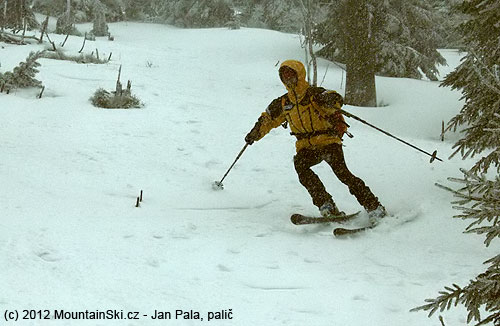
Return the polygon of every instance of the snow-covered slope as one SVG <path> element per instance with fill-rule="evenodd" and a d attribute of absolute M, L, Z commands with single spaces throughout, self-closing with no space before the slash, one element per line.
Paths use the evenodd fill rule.
<path fill-rule="evenodd" d="M 441 120 L 447 121 L 461 108 L 460 94 L 438 86 L 437 82 L 377 77 L 378 101 L 385 106 L 378 108 L 344 107 L 350 112 L 430 152 L 436 149 L 445 162 L 430 163 L 426 156 L 354 120 L 348 119 L 354 138 L 345 140 L 345 154 L 349 168 L 367 183 L 393 216 L 374 231 L 353 239 L 334 239 L 331 226 L 293 226 L 288 219 L 293 212 L 317 214 L 305 190 L 299 184 L 293 167 L 294 141 L 282 127 L 248 148 L 224 182 L 225 190 L 216 192 L 211 189 L 212 182 L 220 179 L 245 143 L 242 139 L 271 100 L 285 92 L 277 74 L 277 63 L 287 59 L 304 59 L 298 36 L 259 29 L 206 29 L 186 30 L 160 25 L 118 22 L 109 26 L 115 42 L 103 38 L 86 44 L 86 52 L 98 50 L 103 57 L 113 53 L 110 64 L 88 65 L 42 59 L 38 77 L 46 87 L 43 99 L 35 99 L 36 90 L 23 90 L 0 95 L 0 212 L 0 314 L 17 310 L 22 318 L 24 309 L 49 310 L 52 319 L 56 309 L 71 312 L 116 310 L 125 314 L 138 311 L 140 320 L 22 320 L 19 325 L 159 325 L 163 322 L 150 319 L 155 310 L 172 313 L 171 325 L 199 324 L 199 320 L 175 319 L 175 310 L 198 311 L 206 323 L 210 311 L 232 319 L 210 321 L 216 325 L 436 325 L 439 321 L 427 319 L 426 314 L 408 312 L 451 282 L 463 284 L 482 270 L 481 263 L 492 255 L 494 249 L 485 249 L 479 236 L 461 235 L 466 223 L 452 219 L 451 196 L 434 186 L 434 182 L 447 183 L 446 177 L 459 175 L 458 168 L 472 165 L 457 158 L 446 160 L 458 135 L 448 134 L 444 142 L 440 142 Z M 144 102 L 144 108 L 131 110 L 104 110 L 93 107 L 88 100 L 98 87 L 113 90 L 120 64 L 122 81 L 132 80 L 132 92 Z M 361 207 L 324 164 L 314 167 L 342 209 L 351 213 Z M 1 72 L 10 70 L 29 53 L 44 46 L 17 46 L 0 44 Z M 329 68 L 322 86 L 344 93 L 345 75 L 337 66 L 321 60 L 319 76 Z M 465 323 L 465 315 L 460 308 L 444 314 L 449 325 Z M 77 54 L 83 39 L 70 37 L 64 48 L 67 54 Z M 459 54 L 450 50 L 442 53 L 456 64 Z M 145 194 L 140 208 L 133 207 L 141 190 Z M 58 45 L 65 36 L 51 35 Z M 365 223 L 365 215 L 352 225 Z"/>

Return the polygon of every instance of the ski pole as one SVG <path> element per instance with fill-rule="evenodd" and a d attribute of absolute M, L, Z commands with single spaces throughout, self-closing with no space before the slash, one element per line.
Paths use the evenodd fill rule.
<path fill-rule="evenodd" d="M 431 154 L 407 142 L 393 135 L 388 132 L 377 127 L 358 117 L 346 111 L 341 109 L 340 112 L 346 116 L 352 118 L 361 122 L 385 134 L 409 146 L 431 157 L 430 163 L 431 163 L 436 159 L 442 162 L 442 159 L 438 158 L 437 155 L 437 150 L 436 150 Z"/>
<path fill-rule="evenodd" d="M 220 181 L 215 181 L 212 186 L 213 189 L 216 190 L 220 190 L 224 189 L 222 183 L 230 171 L 242 155 L 244 151 L 245 151 L 249 144 L 247 142 L 245 145 L 239 153 L 234 161 L 222 178 Z"/>

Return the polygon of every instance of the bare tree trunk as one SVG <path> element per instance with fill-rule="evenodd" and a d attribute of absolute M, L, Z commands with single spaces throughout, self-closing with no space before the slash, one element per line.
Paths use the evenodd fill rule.
<path fill-rule="evenodd" d="M 23 26 L 23 30 L 21 43 L 25 44 L 24 43 L 25 35 L 27 27 L 27 21 L 26 16 L 25 14 L 22 18 Z"/>
<path fill-rule="evenodd" d="M 305 49 L 306 53 L 306 65 L 308 80 L 313 86 L 317 86 L 317 58 L 313 49 L 313 39 L 312 34 L 314 19 L 313 14 L 314 10 L 313 5 L 310 0 L 299 0 L 304 22 Z M 313 68 L 312 75 L 313 73 L 312 83 L 310 75 L 311 74 L 310 67 L 312 63 Z M 309 60 L 309 56 L 312 58 Z"/>
<path fill-rule="evenodd" d="M 350 41 L 346 45 L 347 49 L 346 72 L 347 70 L 345 101 L 347 104 L 359 106 L 377 106 L 375 79 L 375 49 L 371 35 L 370 15 L 366 0 L 350 0 L 348 3 L 348 9 L 349 17 L 346 17 Z"/>
<path fill-rule="evenodd" d="M 48 25 L 49 20 L 49 16 L 48 15 L 42 24 L 41 27 L 41 34 L 39 39 L 39 43 L 42 43 L 43 39 L 44 32 L 45 33 L 46 33 Z"/>
<path fill-rule="evenodd" d="M 70 17 L 71 9 L 71 0 L 67 0 L 66 7 L 66 13 L 67 17 Z"/>
<path fill-rule="evenodd" d="M 19 0 L 15 0 L 14 2 L 15 6 L 15 18 L 13 22 L 14 25 L 17 33 L 22 30 L 24 13 L 24 6 L 23 1 Z"/>
<path fill-rule="evenodd" d="M 24 45 L 24 40 L 26 32 L 27 26 L 27 10 L 25 7 L 26 4 L 23 0 L 21 4 L 22 14 L 21 19 L 23 26 L 22 41 L 21 41 Z"/>
<path fill-rule="evenodd" d="M 83 50 L 86 42 L 87 35 L 86 31 L 85 33 L 83 43 L 81 48 L 79 52 L 77 53 L 82 53 Z"/>
<path fill-rule="evenodd" d="M 303 43 L 301 40 L 301 47 L 305 48 L 304 49 L 305 54 L 305 65 L 306 69 L 307 81 L 310 85 L 311 84 L 310 67 L 309 61 L 310 63 L 309 56 L 309 49 L 307 45 L 307 37 L 305 37 Z M 302 30 L 305 35 L 305 28 L 302 29 Z"/>
<path fill-rule="evenodd" d="M 117 79 L 115 93 L 116 96 L 120 96 L 122 92 L 122 85 L 120 81 L 120 80 L 122 65 L 120 65 Z"/>
<path fill-rule="evenodd" d="M 308 34 L 308 40 L 309 38 L 308 44 L 309 48 L 309 52 L 311 56 L 311 59 L 313 67 L 313 79 L 312 84 L 313 86 L 317 86 L 317 58 L 315 53 L 313 49 L 312 32 L 312 31 L 309 27 Z M 312 26 L 311 24 L 310 27 Z"/>
<path fill-rule="evenodd" d="M 5 0 L 4 4 L 3 13 L 3 22 L 1 28 L 1 32 L 5 31 L 4 30 L 4 26 L 6 26 L 6 22 L 7 16 L 6 17 L 7 10 L 8 0 Z"/>

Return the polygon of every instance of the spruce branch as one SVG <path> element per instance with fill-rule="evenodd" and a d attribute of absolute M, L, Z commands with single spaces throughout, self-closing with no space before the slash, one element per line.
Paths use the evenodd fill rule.
<path fill-rule="evenodd" d="M 500 238 L 500 175 L 493 180 L 489 180 L 486 175 L 461 169 L 461 172 L 465 175 L 461 178 L 447 178 L 451 181 L 461 185 L 461 189 L 456 189 L 436 183 L 436 186 L 452 193 L 455 198 L 452 202 L 454 210 L 455 209 L 461 212 L 453 217 L 465 220 L 468 219 L 473 221 L 466 227 L 464 233 L 473 233 L 481 235 L 485 235 L 485 245 L 489 246 L 494 238 Z M 483 224 L 488 223 L 488 225 Z"/>
<path fill-rule="evenodd" d="M 475 60 L 487 74 L 488 76 L 492 78 L 495 83 L 489 83 L 488 80 L 489 79 L 482 75 L 481 70 L 477 65 L 473 65 L 474 70 L 478 76 L 480 81 L 487 87 L 494 92 L 500 95 L 500 80 L 496 74 L 490 68 L 485 65 L 483 61 L 479 59 L 475 51 L 476 50 L 470 50 L 470 53 Z"/>
<path fill-rule="evenodd" d="M 449 310 L 453 304 L 453 300 L 455 300 L 454 306 L 457 306 L 460 301 L 463 294 L 463 290 L 456 284 L 452 284 L 453 288 L 446 286 L 444 287 L 445 291 L 439 291 L 439 296 L 434 299 L 427 299 L 424 301 L 429 303 L 409 310 L 413 312 L 422 310 L 429 311 L 428 317 L 431 317 L 435 312 L 439 310 L 442 312 L 445 310 Z"/>
<path fill-rule="evenodd" d="M 495 313 L 489 316 L 482 321 L 475 325 L 476 326 L 485 325 L 491 322 L 493 322 L 493 325 L 499 325 L 500 323 L 500 312 L 496 313 Z"/>
<path fill-rule="evenodd" d="M 429 311 L 429 318 L 438 310 L 442 312 L 460 304 L 465 306 L 468 312 L 467 323 L 469 323 L 473 320 L 479 322 L 475 325 L 484 325 L 491 321 L 500 321 L 500 255 L 498 255 L 484 263 L 490 265 L 485 272 L 477 276 L 475 280 L 471 280 L 466 287 L 462 288 L 456 284 L 451 286 L 446 286 L 444 291 L 439 291 L 439 296 L 434 299 L 426 299 L 427 304 L 412 309 L 411 311 Z M 479 307 L 483 307 L 486 313 L 491 313 L 482 320 Z"/>

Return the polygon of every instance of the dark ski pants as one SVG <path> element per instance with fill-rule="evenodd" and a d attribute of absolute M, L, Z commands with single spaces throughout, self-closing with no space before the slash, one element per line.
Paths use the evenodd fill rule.
<path fill-rule="evenodd" d="M 323 161 L 329 164 L 337 178 L 343 183 L 348 186 L 350 193 L 355 196 L 358 201 L 367 211 L 371 211 L 377 208 L 380 204 L 378 199 L 365 184 L 361 179 L 353 175 L 348 169 L 345 162 L 341 144 L 332 144 L 316 149 L 301 149 L 294 157 L 294 165 L 299 178 L 300 183 L 306 188 L 312 198 L 313 204 L 319 208 L 327 201 L 333 201 L 331 196 L 326 190 L 323 184 L 317 175 L 312 171 L 311 167 L 318 164 Z"/>

